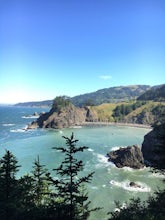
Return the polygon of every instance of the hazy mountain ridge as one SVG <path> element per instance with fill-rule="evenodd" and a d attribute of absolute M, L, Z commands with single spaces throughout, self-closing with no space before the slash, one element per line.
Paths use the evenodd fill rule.
<path fill-rule="evenodd" d="M 76 96 L 72 98 L 72 102 L 77 106 L 90 105 L 99 105 L 103 103 L 114 103 L 124 101 L 128 101 L 134 99 L 135 99 L 152 87 L 148 86 L 149 85 L 131 85 L 129 86 L 120 86 L 107 88 L 99 90 L 98 90 L 95 92 L 85 94 Z"/>
<path fill-rule="evenodd" d="M 107 88 L 98 90 L 94 92 L 84 94 L 72 97 L 73 98 L 70 98 L 72 102 L 75 106 L 96 105 L 99 105 L 103 103 L 115 103 L 125 101 L 127 101 L 138 98 L 141 95 L 151 88 L 151 86 L 147 85 L 132 85 L 128 86 L 120 86 Z M 30 102 L 18 103 L 14 106 L 20 106 L 39 107 L 51 107 L 53 102 L 53 100 L 46 100 L 44 101 Z"/>
<path fill-rule="evenodd" d="M 42 101 L 38 101 L 24 102 L 19 103 L 15 104 L 15 106 L 30 107 L 51 107 L 53 102 L 53 100 L 46 100 Z"/>

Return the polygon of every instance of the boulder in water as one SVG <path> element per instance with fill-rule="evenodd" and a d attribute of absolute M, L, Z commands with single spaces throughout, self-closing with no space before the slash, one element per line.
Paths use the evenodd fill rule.
<path fill-rule="evenodd" d="M 134 182 L 130 182 L 129 186 L 130 184 L 130 187 L 140 188 L 142 187 L 138 184 Z"/>
<path fill-rule="evenodd" d="M 109 158 L 108 160 L 112 162 L 119 168 L 125 167 L 130 167 L 135 169 L 139 169 L 144 167 L 144 161 L 142 153 L 140 149 L 137 145 L 132 145 L 134 146 L 129 146 L 125 148 L 121 148 L 118 150 L 109 152 L 107 155 Z"/>

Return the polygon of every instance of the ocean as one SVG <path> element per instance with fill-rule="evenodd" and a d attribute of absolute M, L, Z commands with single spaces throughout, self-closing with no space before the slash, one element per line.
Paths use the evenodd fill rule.
<path fill-rule="evenodd" d="M 103 220 L 108 218 L 107 213 L 115 209 L 115 201 L 119 201 L 124 205 L 131 198 L 139 197 L 143 200 L 147 199 L 155 190 L 163 188 L 163 175 L 151 173 L 149 168 L 145 168 L 138 170 L 134 170 L 130 168 L 123 168 L 119 169 L 115 167 L 113 163 L 108 162 L 106 155 L 109 151 L 119 148 L 119 147 L 130 146 L 134 144 L 141 146 L 145 135 L 152 129 L 147 128 L 143 128 L 123 126 L 104 125 L 76 127 L 65 129 L 56 130 L 50 129 L 46 130 L 44 129 L 26 130 L 27 125 L 37 118 L 35 117 L 33 112 L 45 112 L 50 109 L 38 108 L 33 108 L 9 106 L 0 106 L 0 158 L 5 154 L 5 150 L 10 150 L 17 158 L 21 167 L 18 173 L 18 177 L 31 172 L 34 161 L 39 154 L 41 164 L 45 165 L 54 177 L 56 175 L 51 169 L 56 168 L 63 159 L 63 155 L 51 148 L 63 146 L 65 145 L 65 140 L 61 136 L 69 136 L 74 133 L 75 138 L 79 140 L 78 146 L 87 146 L 88 150 L 78 155 L 80 159 L 84 161 L 84 169 L 83 173 L 87 174 L 94 171 L 95 173 L 91 183 L 87 185 L 88 196 L 91 203 L 91 208 L 98 207 L 104 207 L 100 211 L 91 213 L 89 220 Z M 142 188 L 137 188 L 129 187 L 129 181 L 133 181 L 142 185 Z"/>

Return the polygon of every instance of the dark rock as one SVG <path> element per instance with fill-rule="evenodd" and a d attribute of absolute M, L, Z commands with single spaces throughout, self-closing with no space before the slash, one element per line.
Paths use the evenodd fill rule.
<path fill-rule="evenodd" d="M 130 184 L 130 187 L 138 188 L 140 188 L 142 187 L 138 184 L 134 182 L 130 182 L 129 186 Z"/>
<path fill-rule="evenodd" d="M 40 115 L 36 112 L 34 112 L 33 116 L 38 116 Z"/>
<path fill-rule="evenodd" d="M 112 162 L 119 168 L 126 167 L 124 166 L 130 167 L 135 169 L 139 169 L 144 167 L 144 162 L 142 153 L 140 149 L 137 145 L 132 145 L 134 146 L 129 146 L 125 148 L 120 148 L 119 150 L 113 151 L 112 151 L 106 155 L 110 158 L 108 160 Z"/>
<path fill-rule="evenodd" d="M 146 160 L 146 165 L 149 164 L 154 167 L 161 169 L 165 169 L 165 131 L 165 124 L 164 124 L 156 126 L 152 131 L 151 131 L 146 135 L 144 136 L 144 140 L 142 144 L 142 151 L 145 162 Z"/>
<path fill-rule="evenodd" d="M 46 128 L 55 128 L 55 129 L 59 128 L 63 128 L 72 126 L 80 124 L 84 122 L 85 120 L 85 112 L 82 110 L 72 105 L 70 105 L 66 107 L 61 109 L 59 112 L 51 111 L 40 116 L 37 122 L 39 126 L 39 127 Z"/>
<path fill-rule="evenodd" d="M 85 122 L 86 120 L 86 110 L 83 108 L 78 108 L 71 104 L 67 106 L 62 108 L 58 111 L 52 108 L 49 112 L 41 114 L 39 118 L 35 121 L 31 123 L 28 127 L 28 129 L 37 128 L 35 127 L 46 128 L 52 128 L 57 129 L 79 125 Z"/>
<path fill-rule="evenodd" d="M 38 123 L 34 121 L 32 123 L 27 126 L 27 130 L 30 129 L 36 129 L 38 127 Z"/>
<path fill-rule="evenodd" d="M 83 108 L 75 107 L 72 103 L 68 103 L 66 106 L 58 108 L 52 107 L 50 111 L 49 112 L 40 114 L 40 117 L 35 121 L 31 123 L 28 127 L 28 129 L 31 129 L 39 127 L 42 128 L 53 128 L 55 129 L 66 128 L 77 125 L 80 125 L 87 121 L 88 122 L 96 121 L 97 120 L 96 113 L 88 107 Z"/>

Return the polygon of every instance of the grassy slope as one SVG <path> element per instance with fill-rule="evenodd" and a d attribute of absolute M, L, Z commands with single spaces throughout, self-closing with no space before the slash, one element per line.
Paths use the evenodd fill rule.
<path fill-rule="evenodd" d="M 115 106 L 123 104 L 121 103 L 103 103 L 103 104 L 96 106 L 91 106 L 90 108 L 97 113 L 97 114 L 99 121 L 105 121 L 112 122 L 114 121 L 113 116 L 112 118 L 113 110 L 117 107 Z"/>
<path fill-rule="evenodd" d="M 165 106 L 165 102 L 160 102 L 162 103 L 158 102 L 148 101 L 146 104 L 140 107 L 133 111 L 129 114 L 126 116 L 135 116 L 139 114 L 144 110 L 148 111 L 148 112 L 153 108 L 161 104 L 161 105 Z"/>
<path fill-rule="evenodd" d="M 116 107 L 117 106 L 123 104 L 130 104 L 134 102 L 123 102 L 121 103 L 106 103 L 96 106 L 91 106 L 90 108 L 94 111 L 95 111 L 98 117 L 99 121 L 103 121 L 112 122 L 114 121 L 114 118 L 112 117 L 113 111 Z M 150 112 L 152 108 L 157 106 L 160 105 L 160 104 L 165 106 L 165 102 L 157 102 L 149 101 L 149 102 L 133 111 L 125 117 L 132 117 L 136 116 L 142 112 L 144 110 Z"/>

